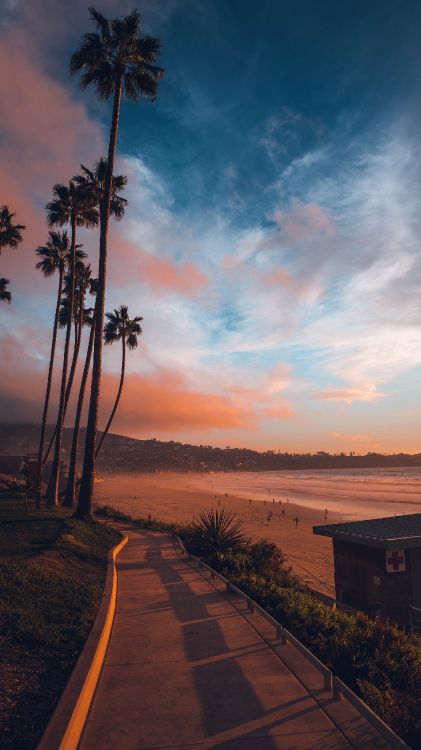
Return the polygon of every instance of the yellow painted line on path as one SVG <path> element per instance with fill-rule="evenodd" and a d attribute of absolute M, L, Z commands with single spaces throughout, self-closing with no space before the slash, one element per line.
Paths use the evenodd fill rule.
<path fill-rule="evenodd" d="M 115 564 L 116 557 L 128 541 L 128 537 L 125 537 L 119 545 L 115 547 L 112 553 L 113 561 L 113 578 L 111 595 L 105 623 L 92 662 L 73 712 L 62 740 L 59 746 L 59 750 L 76 750 L 78 745 L 103 664 L 111 632 L 116 607 L 117 587 L 117 572 Z"/>

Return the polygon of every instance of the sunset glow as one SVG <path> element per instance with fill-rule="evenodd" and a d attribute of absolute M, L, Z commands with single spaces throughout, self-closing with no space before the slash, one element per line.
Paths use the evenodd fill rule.
<path fill-rule="evenodd" d="M 304 2 L 300 4 L 158 0 L 144 4 L 145 27 L 163 40 L 161 62 L 166 72 L 156 104 L 123 105 L 116 172 L 128 176 L 126 221 L 110 226 L 106 311 L 125 304 L 144 319 L 141 343 L 128 357 L 125 387 L 112 431 L 134 437 L 293 451 L 420 451 L 421 283 L 421 193 L 419 45 L 414 32 L 421 20 L 420 6 L 389 4 L 378 30 L 378 3 L 338 4 Z M 40 421 L 55 301 L 55 282 L 36 271 L 34 249 L 48 239 L 44 205 L 51 197 L 51 186 L 77 173 L 82 163 L 91 167 L 105 150 L 111 104 L 100 105 L 68 76 L 68 58 L 86 24 L 88 2 L 67 3 L 10 1 L 0 32 L 0 83 L 2 94 L 0 153 L 1 203 L 7 203 L 27 229 L 21 247 L 1 253 L 1 275 L 9 278 L 14 303 L 0 307 L 0 409 L 3 421 Z M 101 425 L 107 420 L 118 385 L 121 352 L 111 346 L 104 350 Z M 97 264 L 98 231 L 81 229 L 79 236 L 92 263 Z M 128 2 L 102 1 L 101 12 L 120 15 L 132 8 Z M 58 407 L 54 394 L 51 414 Z M 307 21 L 299 23 L 304 8 Z"/>

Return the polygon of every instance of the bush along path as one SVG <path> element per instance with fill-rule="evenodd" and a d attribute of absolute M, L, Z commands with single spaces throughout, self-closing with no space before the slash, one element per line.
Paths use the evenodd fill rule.
<path fill-rule="evenodd" d="M 97 513 L 114 519 L 133 523 L 136 527 L 160 530 L 179 535 L 188 551 L 201 557 L 259 604 L 293 634 L 354 691 L 401 737 L 415 750 L 421 749 L 421 639 L 418 635 L 406 632 L 391 623 L 372 620 L 362 613 L 346 613 L 332 608 L 316 599 L 300 582 L 288 566 L 282 552 L 271 542 L 263 539 L 253 545 L 246 541 L 235 518 L 222 509 L 203 514 L 196 523 L 186 528 L 149 518 L 135 519 L 110 507 L 97 508 Z"/>
<path fill-rule="evenodd" d="M 52 512 L 28 514 L 14 510 L 6 513 L 2 510 L 0 518 L 0 587 L 2 594 L 0 601 L 0 733 L 2 750 L 31 750 L 35 748 L 65 686 L 94 621 L 102 595 L 107 565 L 108 551 L 118 543 L 120 536 L 110 528 L 98 523 L 87 524 Z"/>

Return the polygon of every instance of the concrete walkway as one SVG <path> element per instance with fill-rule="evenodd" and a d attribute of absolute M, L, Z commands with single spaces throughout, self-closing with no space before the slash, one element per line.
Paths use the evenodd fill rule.
<path fill-rule="evenodd" d="M 273 628 L 257 614 L 248 614 L 242 599 L 232 594 L 225 594 L 222 584 L 213 581 L 193 563 L 188 563 L 177 555 L 172 541 L 164 535 L 128 530 L 129 541 L 118 558 L 118 596 L 116 616 L 104 667 L 80 745 L 81 750 L 136 750 L 176 748 L 196 749 L 263 750 L 343 750 L 353 748 L 360 750 L 387 750 L 389 746 L 345 699 L 335 703 L 323 689 L 321 676 L 292 645 L 281 645 L 273 637 Z"/>

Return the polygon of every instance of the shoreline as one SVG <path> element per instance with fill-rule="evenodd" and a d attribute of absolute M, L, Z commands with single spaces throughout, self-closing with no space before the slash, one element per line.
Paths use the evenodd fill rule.
<path fill-rule="evenodd" d="M 281 548 L 292 568 L 308 586 L 334 597 L 333 559 L 331 539 L 313 535 L 313 525 L 389 515 L 396 513 L 421 511 L 421 494 L 419 482 L 400 476 L 386 477 L 372 472 L 362 480 L 343 475 L 341 481 L 330 473 L 327 480 L 325 470 L 323 475 L 315 472 L 285 476 L 279 472 L 228 472 L 214 473 L 196 472 L 186 473 L 174 472 L 102 475 L 103 481 L 95 484 L 95 503 L 111 505 L 135 517 L 151 515 L 162 520 L 189 524 L 202 512 L 213 508 L 224 507 L 237 515 L 251 541 L 266 538 Z M 420 502 L 408 503 L 408 490 L 413 499 L 418 494 Z M 298 525 L 293 521 L 298 516 Z"/>

